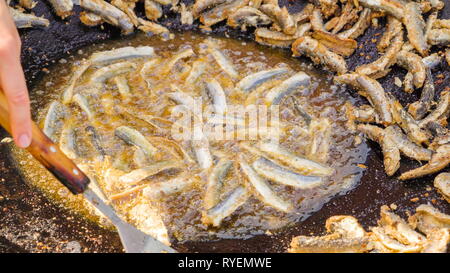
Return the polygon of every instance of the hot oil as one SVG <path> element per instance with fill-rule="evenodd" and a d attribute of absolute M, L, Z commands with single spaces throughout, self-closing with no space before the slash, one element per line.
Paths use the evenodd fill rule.
<path fill-rule="evenodd" d="M 201 220 L 203 201 L 207 175 L 194 163 L 184 165 L 181 170 L 164 172 L 140 182 L 137 186 L 165 181 L 177 176 L 195 177 L 198 182 L 188 190 L 163 197 L 159 200 L 146 200 L 139 191 L 113 202 L 117 210 L 127 219 L 135 224 L 139 222 L 130 212 L 137 205 L 145 204 L 156 208 L 171 237 L 181 241 L 190 240 L 209 240 L 221 238 L 245 238 L 270 231 L 275 232 L 307 217 L 333 197 L 352 189 L 359 182 L 363 169 L 357 166 L 364 163 L 367 155 L 367 147 L 364 142 L 357 145 L 353 142 L 356 134 L 345 127 L 345 102 L 351 99 L 344 90 L 333 86 L 330 75 L 316 69 L 306 62 L 290 57 L 288 52 L 264 47 L 253 42 L 234 39 L 217 38 L 220 51 L 229 57 L 241 77 L 277 66 L 287 66 L 291 69 L 290 75 L 301 70 L 311 76 L 313 84 L 309 91 L 302 90 L 295 95 L 301 105 L 313 118 L 328 118 L 332 123 L 330 152 L 326 164 L 337 170 L 322 186 L 308 190 L 300 190 L 270 182 L 270 186 L 278 195 L 294 204 L 295 210 L 291 213 L 282 213 L 264 204 L 254 195 L 242 206 L 230 216 L 224 219 L 220 227 L 214 228 L 205 226 Z M 140 35 L 125 39 L 91 46 L 54 65 L 32 92 L 32 105 L 35 110 L 35 118 L 42 125 L 50 101 L 58 100 L 72 73 L 72 66 L 80 66 L 80 61 L 95 52 L 126 46 L 153 46 L 163 66 L 169 58 L 184 48 L 191 47 L 198 56 L 178 62 L 168 75 L 163 77 L 157 74 L 158 66 L 146 75 L 151 85 L 144 81 L 138 72 L 145 60 L 128 60 L 136 63 L 138 71 L 126 74 L 133 98 L 125 103 L 113 84 L 109 83 L 95 94 L 89 94 L 89 103 L 95 114 L 95 120 L 88 120 L 85 113 L 73 104 L 68 107 L 71 119 L 76 125 L 78 142 L 83 155 L 73 160 L 78 164 L 89 167 L 94 175 L 99 178 L 100 184 L 108 197 L 130 188 L 119 183 L 103 181 L 106 173 L 109 181 L 114 181 L 121 175 L 140 167 L 136 162 L 136 148 L 127 145 L 115 136 L 114 129 L 120 126 L 127 126 L 136 129 L 148 138 L 170 138 L 169 132 L 159 130 L 142 120 L 143 116 L 149 115 L 175 121 L 170 112 L 176 104 L 165 97 L 165 93 L 173 91 L 170 84 L 176 84 L 181 90 L 203 98 L 204 102 L 210 102 L 202 85 L 202 80 L 213 77 L 220 82 L 227 96 L 227 104 L 243 105 L 249 96 L 235 92 L 233 87 L 237 82 L 224 73 L 210 56 L 203 54 L 205 35 L 187 32 L 176 34 L 174 40 L 164 42 L 158 39 Z M 40 189 L 56 202 L 97 221 L 101 218 L 80 197 L 74 197 L 29 156 L 21 151 L 13 149 L 18 164 L 29 182 Z M 288 131 L 281 139 L 281 146 L 300 156 L 304 156 L 310 141 L 300 118 L 294 114 L 290 100 L 286 99 L 280 104 L 280 122 L 295 124 L 296 131 Z M 221 156 L 228 156 L 237 165 L 238 153 L 243 152 L 248 160 L 257 159 L 255 155 L 240 150 L 236 140 L 210 141 L 211 150 L 216 159 Z M 101 135 L 102 144 L 108 156 L 106 160 L 95 160 L 85 129 L 89 125 L 94 126 Z M 208 66 L 205 73 L 195 85 L 185 85 L 184 78 L 189 71 L 189 66 L 200 55 L 207 59 Z M 239 178 L 239 168 L 233 168 L 225 179 L 222 200 L 227 197 L 227 193 L 241 183 L 248 186 L 246 182 Z M 89 78 L 99 67 L 91 67 L 78 82 L 79 87 L 87 83 Z M 169 160 L 174 157 L 166 151 L 157 159 L 148 160 L 148 165 L 160 160 Z M 180 145 L 196 160 L 188 141 L 178 141 Z M 135 117 L 118 113 L 120 107 L 131 112 Z M 154 227 L 142 227 L 147 232 L 155 234 Z M 275 81 L 273 85 L 279 84 L 285 77 Z M 261 99 L 256 97 L 254 101 L 261 104 Z M 113 171 L 105 173 L 106 167 Z"/>

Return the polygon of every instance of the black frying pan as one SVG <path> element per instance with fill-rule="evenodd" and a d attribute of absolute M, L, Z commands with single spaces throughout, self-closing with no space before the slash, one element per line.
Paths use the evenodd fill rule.
<path fill-rule="evenodd" d="M 78 250 L 78 244 L 68 243 L 74 241 L 78 242 L 83 252 L 118 252 L 122 251 L 118 235 L 113 232 L 103 229 L 47 201 L 41 193 L 25 184 L 9 156 L 7 144 L 0 144 L 0 252 L 54 252 Z M 327 218 L 334 215 L 343 214 L 355 216 L 366 229 L 374 225 L 379 217 L 379 210 L 382 205 L 394 203 L 398 206 L 397 213 L 404 217 L 421 204 L 430 203 L 445 213 L 450 213 L 450 206 L 432 186 L 433 176 L 404 182 L 386 176 L 383 169 L 382 155 L 377 143 L 369 143 L 371 150 L 366 163 L 368 167 L 359 185 L 346 195 L 334 198 L 321 209 L 306 220 L 274 236 L 260 235 L 247 240 L 223 240 L 212 242 L 189 242 L 181 244 L 174 243 L 174 247 L 182 252 L 284 252 L 293 236 L 314 234 L 319 235 L 324 232 L 324 223 Z M 77 16 L 72 16 L 66 21 L 62 21 L 51 12 L 47 3 L 38 0 L 38 5 L 33 11 L 38 15 L 43 15 L 51 21 L 50 27 L 42 30 L 24 30 L 20 32 L 23 42 L 22 61 L 30 90 L 43 74 L 42 69 L 49 66 L 60 58 L 84 46 L 109 39 L 120 39 L 120 31 L 105 24 L 104 30 L 86 27 L 81 24 Z M 373 61 L 378 55 L 375 44 L 371 40 L 385 28 L 369 29 L 364 36 L 358 39 L 358 44 L 364 43 L 363 49 L 359 48 L 348 60 L 349 68 L 353 69 L 359 65 Z M 404 78 L 405 70 L 395 67 L 391 73 L 380 81 L 387 91 L 392 92 L 404 104 L 416 101 L 421 91 L 408 95 L 394 84 L 394 77 Z M 448 64 L 442 63 L 434 72 L 437 95 L 450 84 L 450 70 Z M 162 22 L 173 30 L 178 31 L 195 28 L 196 26 L 180 26 L 178 16 L 165 7 L 165 12 L 168 16 Z M 214 34 L 249 39 L 253 39 L 252 34 L 230 29 L 222 24 L 213 29 Z M 281 5 L 287 5 L 291 12 L 299 11 L 307 2 L 280 0 Z M 418 167 L 419 163 L 403 159 L 400 171 Z M 450 1 L 446 0 L 446 8 L 440 12 L 440 18 L 450 18 Z M 348 91 L 362 103 L 364 99 L 358 96 L 352 89 Z M 0 139 L 7 135 L 0 130 Z M 138 6 L 138 10 L 142 10 L 142 6 Z M 359 56 L 364 52 L 364 57 Z"/>

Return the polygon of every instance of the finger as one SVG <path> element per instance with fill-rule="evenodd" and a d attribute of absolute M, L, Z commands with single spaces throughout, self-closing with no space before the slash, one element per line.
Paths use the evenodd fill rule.
<path fill-rule="evenodd" d="M 31 119 L 29 97 L 21 64 L 19 54 L 10 54 L 8 57 L 6 54 L 2 54 L 0 49 L 0 76 L 1 86 L 7 98 L 10 111 L 10 117 L 12 134 L 17 145 L 22 148 L 25 148 L 29 146 L 31 142 Z"/>

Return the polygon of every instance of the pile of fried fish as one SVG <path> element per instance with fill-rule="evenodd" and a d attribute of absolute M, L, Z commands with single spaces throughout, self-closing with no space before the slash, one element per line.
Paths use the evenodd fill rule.
<path fill-rule="evenodd" d="M 326 224 L 326 228 L 327 234 L 323 236 L 301 236 L 295 237 L 292 241 L 288 252 L 299 253 L 315 253 L 319 252 L 330 253 L 353 253 L 357 252 L 386 253 L 439 253 L 446 252 L 447 245 L 450 241 L 450 216 L 442 213 L 435 208 L 429 205 L 421 205 L 416 209 L 416 213 L 408 218 L 408 221 L 403 220 L 400 216 L 396 215 L 388 206 L 381 206 L 381 215 L 377 226 L 371 228 L 369 233 L 358 223 L 358 220 L 351 216 L 334 216 L 327 219 Z"/>

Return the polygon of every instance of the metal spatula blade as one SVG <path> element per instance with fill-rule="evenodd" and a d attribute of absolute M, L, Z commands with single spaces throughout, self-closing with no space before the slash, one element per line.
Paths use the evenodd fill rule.
<path fill-rule="evenodd" d="M 112 207 L 104 203 L 102 199 L 93 191 L 87 187 L 83 194 L 86 199 L 109 219 L 117 229 L 123 245 L 127 253 L 176 253 L 176 250 L 162 243 L 149 235 L 144 233 L 133 226 L 123 221 L 115 212 Z"/>

